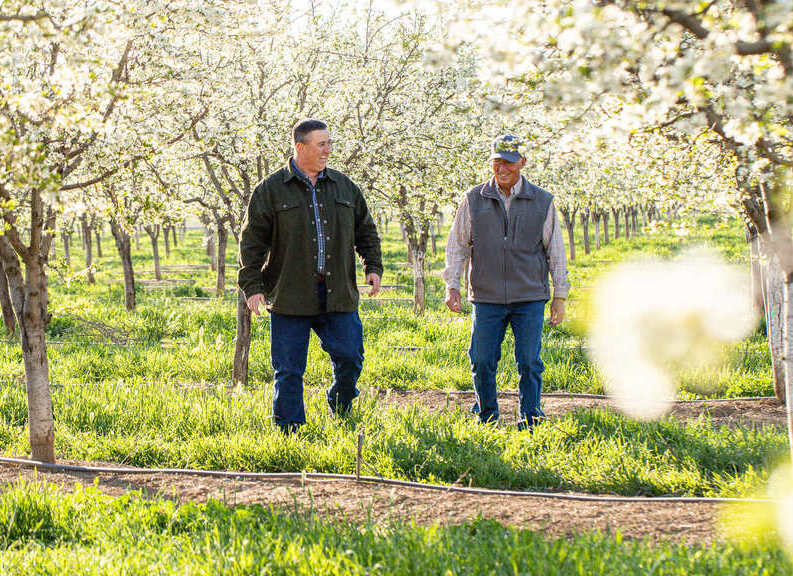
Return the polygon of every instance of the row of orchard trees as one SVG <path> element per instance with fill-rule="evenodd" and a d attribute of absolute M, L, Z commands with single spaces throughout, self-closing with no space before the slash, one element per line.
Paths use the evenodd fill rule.
<path fill-rule="evenodd" d="M 531 161 L 562 202 L 578 202 L 578 214 L 622 197 L 620 207 L 659 206 L 658 186 L 637 185 L 639 173 L 621 148 L 592 146 L 581 156 L 582 139 L 560 146 L 560 119 L 577 113 L 597 126 L 601 118 L 577 109 L 546 114 L 537 91 L 481 80 L 493 64 L 481 61 L 475 48 L 460 47 L 455 61 L 445 61 L 433 47 L 444 34 L 443 20 L 409 12 L 389 18 L 372 8 L 341 7 L 329 14 L 312 5 L 296 22 L 289 2 L 154 0 L 114 3 L 44 0 L 35 6 L 14 0 L 0 6 L 0 149 L 0 211 L 4 225 L 0 241 L 0 294 L 7 290 L 20 337 L 26 371 L 31 449 L 35 459 L 53 461 L 53 429 L 45 335 L 48 318 L 47 276 L 54 239 L 78 224 L 86 240 L 97 222 L 108 223 L 123 266 L 126 309 L 136 308 L 131 244 L 135 230 L 144 230 L 154 244 L 191 210 L 217 235 L 218 293 L 225 287 L 225 251 L 238 240 L 243 212 L 257 182 L 284 163 L 290 152 L 290 128 L 298 119 L 318 116 L 330 124 L 334 141 L 333 166 L 353 176 L 375 212 L 396 217 L 403 228 L 413 268 L 416 312 L 423 312 L 425 254 L 433 225 L 444 208 L 454 205 L 462 190 L 487 176 L 487 143 L 498 132 L 532 133 L 538 156 Z M 247 382 L 251 315 L 239 295 L 233 380 Z M 620 175 L 621 186 L 597 184 L 606 168 Z"/>
<path fill-rule="evenodd" d="M 733 184 L 726 179 L 730 159 L 716 143 L 706 141 L 670 143 L 656 134 L 637 134 L 630 138 L 614 138 L 607 145 L 601 142 L 593 146 L 578 142 L 574 153 L 561 153 L 542 164 L 537 173 L 538 182 L 556 194 L 556 205 L 567 232 L 567 241 L 571 262 L 576 258 L 575 229 L 580 224 L 585 254 L 620 237 L 628 238 L 641 233 L 648 224 L 662 222 L 667 224 L 698 212 L 729 210 L 725 193 Z"/>
<path fill-rule="evenodd" d="M 371 9 L 345 8 L 344 17 L 311 9 L 295 24 L 291 5 L 250 1 L 84 3 L 71 0 L 46 0 L 34 6 L 22 1 L 3 2 L 0 13 L 0 144 L 4 160 L 0 170 L 0 213 L 4 222 L 0 243 L 0 292 L 8 294 L 11 305 L 5 324 L 17 323 L 26 372 L 31 450 L 35 460 L 54 460 L 54 434 L 45 333 L 48 320 L 48 271 L 55 238 L 63 231 L 68 246 L 69 233 L 79 221 L 87 255 L 90 249 L 90 230 L 99 222 L 109 224 L 123 266 L 126 309 L 136 308 L 131 246 L 134 231 L 145 230 L 156 249 L 160 234 L 184 217 L 187 205 L 216 233 L 220 288 L 228 241 L 238 239 L 243 211 L 258 180 L 284 163 L 290 152 L 290 127 L 302 117 L 322 117 L 332 126 L 336 147 L 333 164 L 358 181 L 375 209 L 391 208 L 407 231 L 420 288 L 429 226 L 475 164 L 463 161 L 473 131 L 484 133 L 481 111 L 468 98 L 477 81 L 472 57 L 464 65 L 426 70 L 425 45 L 439 29 L 417 13 L 389 19 Z M 251 317 L 241 297 L 238 302 L 234 379 L 246 382 Z"/>

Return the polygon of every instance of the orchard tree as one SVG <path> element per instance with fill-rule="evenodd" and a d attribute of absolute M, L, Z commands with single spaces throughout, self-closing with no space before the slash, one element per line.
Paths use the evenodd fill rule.
<path fill-rule="evenodd" d="M 0 240 L 0 256 L 19 330 L 25 368 L 28 402 L 28 420 L 32 457 L 37 460 L 54 462 L 54 435 L 45 334 L 48 318 L 47 268 L 58 216 L 71 191 L 90 189 L 134 160 L 134 150 L 122 161 L 102 172 L 89 173 L 82 164 L 108 135 L 107 128 L 130 89 L 134 63 L 157 61 L 164 47 L 174 45 L 186 29 L 194 29 L 204 17 L 186 2 L 155 2 L 119 4 L 45 0 L 34 6 L 27 3 L 5 2 L 0 7 L 0 145 L 4 162 L 0 166 L 0 214 L 5 225 Z M 136 95 L 145 97 L 136 82 Z"/>

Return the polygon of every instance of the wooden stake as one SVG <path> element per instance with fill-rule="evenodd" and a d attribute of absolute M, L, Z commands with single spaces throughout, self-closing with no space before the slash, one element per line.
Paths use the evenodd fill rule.
<path fill-rule="evenodd" d="M 364 432 L 360 432 L 358 436 L 357 450 L 356 473 L 356 480 L 360 481 L 361 466 L 362 460 L 362 452 L 364 440 Z"/>

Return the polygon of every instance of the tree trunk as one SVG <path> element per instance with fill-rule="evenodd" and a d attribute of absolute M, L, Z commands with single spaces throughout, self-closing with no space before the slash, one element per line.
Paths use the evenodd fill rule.
<path fill-rule="evenodd" d="M 251 335 L 251 312 L 247 305 L 244 294 L 242 290 L 238 290 L 237 307 L 237 321 L 236 330 L 235 351 L 233 363 L 233 383 L 238 384 L 247 385 L 249 374 L 249 359 Z"/>
<path fill-rule="evenodd" d="M 176 248 L 178 247 L 177 232 L 177 226 L 175 225 L 170 227 L 170 231 L 171 229 L 172 235 L 173 247 Z"/>
<path fill-rule="evenodd" d="M 135 243 L 135 247 L 136 251 L 140 252 L 140 240 L 141 230 L 139 226 L 136 229 L 134 236 Z"/>
<path fill-rule="evenodd" d="M 154 267 L 155 279 L 159 281 L 162 280 L 159 252 L 158 240 L 160 232 L 160 225 L 153 225 L 151 226 L 145 226 L 145 230 L 151 239 L 153 254 Z"/>
<path fill-rule="evenodd" d="M 135 309 L 136 305 L 134 271 L 132 264 L 131 251 L 131 236 L 122 228 L 115 221 L 111 220 L 111 231 L 121 260 L 124 279 L 124 293 L 125 307 L 127 311 L 131 311 Z"/>
<path fill-rule="evenodd" d="M 209 258 L 210 262 L 210 270 L 215 272 L 217 268 L 216 263 L 215 238 L 213 231 L 207 227 L 205 227 L 205 237 L 207 254 Z"/>
<path fill-rule="evenodd" d="M 35 189 L 31 197 L 31 208 L 30 241 L 24 261 L 25 274 L 23 278 L 21 263 L 17 254 L 8 241 L 0 236 L 0 254 L 15 314 L 19 322 L 20 338 L 26 377 L 29 436 L 32 460 L 54 463 L 54 423 L 49 382 L 49 371 L 45 335 L 46 327 L 49 320 L 48 309 L 48 292 L 46 267 L 51 239 L 44 230 L 54 226 L 55 215 L 45 215 L 40 193 Z"/>
<path fill-rule="evenodd" d="M 750 230 L 748 227 L 745 231 L 747 241 L 749 245 L 750 259 L 750 268 L 752 288 L 752 297 L 755 313 L 759 316 L 764 316 L 765 312 L 762 282 L 763 278 L 759 246 L 760 240 L 755 228 L 752 225 Z"/>
<path fill-rule="evenodd" d="M 785 318 L 784 327 L 784 394 L 786 399 L 793 397 L 793 278 L 789 275 L 785 275 L 784 290 L 784 314 Z M 790 450 L 793 451 L 793 406 L 790 402 L 786 402 L 787 406 L 787 415 L 788 437 Z"/>
<path fill-rule="evenodd" d="M 29 431 L 32 459 L 50 463 L 55 463 L 54 442 L 54 424 L 49 379 L 49 371 L 45 337 L 46 325 L 48 321 L 47 305 L 48 293 L 46 274 L 40 255 L 34 253 L 31 259 L 25 263 L 26 278 L 24 311 L 21 315 L 24 319 L 21 324 L 20 337 L 22 346 L 26 377 Z"/>
<path fill-rule="evenodd" d="M 595 212 L 593 215 L 594 224 L 595 228 L 594 238 L 595 242 L 595 248 L 599 250 L 601 247 L 601 243 L 600 238 L 601 234 L 600 229 L 600 224 L 601 216 L 599 212 Z"/>
<path fill-rule="evenodd" d="M 604 244 L 607 245 L 610 243 L 609 234 L 609 212 L 604 210 L 603 215 Z"/>
<path fill-rule="evenodd" d="M 583 239 L 585 254 L 588 255 L 590 254 L 590 248 L 589 225 L 589 212 L 582 212 L 580 215 L 580 220 L 582 225 L 583 231 Z"/>
<path fill-rule="evenodd" d="M 632 224 L 633 236 L 639 235 L 641 231 L 637 214 L 639 213 L 636 207 L 630 207 L 631 218 Z"/>
<path fill-rule="evenodd" d="M 427 236 L 425 231 L 419 240 L 410 243 L 410 250 L 413 266 L 414 292 L 414 303 L 413 310 L 416 315 L 422 315 L 425 310 L 426 290 L 425 267 Z"/>
<path fill-rule="evenodd" d="M 575 211 L 571 212 L 564 210 L 563 209 L 562 213 L 566 228 L 568 233 L 568 237 L 570 260 L 571 262 L 575 261 L 575 242 L 574 233 L 575 215 Z"/>
<path fill-rule="evenodd" d="M 625 216 L 625 238 L 626 240 L 633 236 L 631 233 L 631 211 L 624 207 L 623 212 Z"/>
<path fill-rule="evenodd" d="M 169 236 L 170 232 L 170 227 L 163 227 L 164 246 L 165 246 L 166 259 L 170 258 L 170 240 Z"/>
<path fill-rule="evenodd" d="M 85 255 L 86 273 L 86 277 L 88 284 L 95 284 L 95 279 L 93 270 L 92 255 L 92 240 L 91 229 L 88 223 L 87 215 L 83 214 L 81 218 L 81 225 L 83 244 Z"/>
<path fill-rule="evenodd" d="M 226 230 L 223 222 L 218 222 L 217 227 L 218 244 L 217 257 L 216 297 L 223 298 L 225 293 L 226 256 L 228 234 Z"/>
<path fill-rule="evenodd" d="M 182 225 L 180 229 L 180 240 L 183 244 L 187 231 L 187 225 L 186 220 L 182 222 Z"/>
<path fill-rule="evenodd" d="M 430 228 L 431 232 L 431 247 L 433 255 L 437 255 L 437 244 L 436 240 L 439 229 L 436 223 L 432 223 Z"/>
<path fill-rule="evenodd" d="M 70 268 L 70 235 L 63 231 L 61 235 L 64 247 L 64 261 L 67 268 Z"/>
<path fill-rule="evenodd" d="M 763 281 L 766 328 L 772 367 L 775 395 L 780 402 L 785 402 L 785 365 L 784 358 L 785 342 L 784 338 L 785 326 L 784 318 L 785 294 L 785 277 L 778 258 L 771 252 L 770 247 L 762 244 L 761 249 L 765 252 L 766 262 L 763 268 Z"/>
<path fill-rule="evenodd" d="M 102 247 L 102 238 L 101 225 L 95 227 L 96 252 L 97 258 L 103 258 Z"/>
<path fill-rule="evenodd" d="M 0 261 L 0 310 L 2 313 L 3 325 L 7 336 L 11 337 L 15 335 L 17 324 L 16 319 L 10 295 L 8 282 L 3 265 L 2 261 Z"/>
<path fill-rule="evenodd" d="M 616 240 L 620 238 L 620 222 L 619 213 L 617 209 L 616 208 L 611 210 L 614 217 L 615 231 L 614 235 L 614 239 Z"/>

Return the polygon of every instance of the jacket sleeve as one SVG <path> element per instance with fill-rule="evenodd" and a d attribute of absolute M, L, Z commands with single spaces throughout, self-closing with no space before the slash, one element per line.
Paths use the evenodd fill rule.
<path fill-rule="evenodd" d="M 353 183 L 355 194 L 355 248 L 364 263 L 364 274 L 375 273 L 382 277 L 383 269 L 380 240 L 375 223 L 369 211 L 363 195 L 359 188 Z"/>
<path fill-rule="evenodd" d="M 270 251 L 272 243 L 272 232 L 273 214 L 268 198 L 266 185 L 263 181 L 254 191 L 248 203 L 240 234 L 238 284 L 247 299 L 258 293 L 264 293 L 264 287 L 262 283 L 262 270 Z"/>

